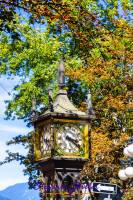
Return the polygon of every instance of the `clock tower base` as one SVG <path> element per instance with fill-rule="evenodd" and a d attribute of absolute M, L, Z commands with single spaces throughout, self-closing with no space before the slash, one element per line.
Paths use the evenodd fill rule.
<path fill-rule="evenodd" d="M 81 199 L 82 189 L 82 183 L 80 174 L 81 170 L 82 172 L 83 166 L 87 160 L 88 159 L 83 159 L 61 158 L 57 158 L 56 156 L 56 158 L 44 160 L 42 160 L 39 164 L 43 172 L 45 182 L 45 186 L 47 186 L 47 190 L 45 190 L 45 194 L 43 198 L 43 200 L 70 200 L 68 199 L 75 200 L 79 200 Z"/>

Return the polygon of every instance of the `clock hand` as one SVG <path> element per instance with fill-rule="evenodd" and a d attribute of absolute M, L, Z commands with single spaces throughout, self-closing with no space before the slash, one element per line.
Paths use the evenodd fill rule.
<path fill-rule="evenodd" d="M 47 142 L 45 143 L 49 142 L 49 139 L 44 139 L 44 142 Z"/>
<path fill-rule="evenodd" d="M 72 138 L 67 135 L 66 138 L 67 139 L 73 141 L 77 143 L 79 141 Z"/>
<path fill-rule="evenodd" d="M 78 140 L 74 140 L 74 139 L 68 136 L 66 136 L 66 139 L 70 141 L 76 146 L 79 148 L 81 147 L 79 146 L 81 145 L 77 144 L 78 142 Z"/>

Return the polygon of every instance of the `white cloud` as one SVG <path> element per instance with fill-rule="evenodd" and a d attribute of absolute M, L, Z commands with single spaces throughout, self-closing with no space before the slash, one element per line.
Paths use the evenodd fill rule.
<path fill-rule="evenodd" d="M 3 161 L 6 156 L 7 155 L 5 151 L 7 148 L 5 147 L 7 147 L 5 143 L 2 141 L 0 141 L 0 161 Z"/>
<path fill-rule="evenodd" d="M 23 146 L 19 145 L 12 145 L 8 146 L 6 145 L 6 141 L 8 141 L 13 137 L 20 134 L 26 134 L 32 130 L 34 129 L 32 128 L 26 128 L 26 123 L 25 123 L 21 120 L 9 121 L 5 121 L 4 119 L 5 105 L 4 100 L 11 100 L 13 96 L 9 96 L 8 93 L 9 92 L 13 93 L 12 92 L 13 86 L 19 83 L 20 77 L 15 77 L 15 79 L 13 81 L 9 80 L 7 80 L 7 76 L 3 75 L 5 76 L 0 76 L 0 84 L 2 84 L 2 86 L 0 86 L 0 161 L 4 160 L 4 159 L 7 155 L 6 150 L 9 149 L 9 151 L 14 152 L 18 152 L 23 155 L 25 155 L 27 154 L 27 150 L 25 150 Z M 19 183 L 27 182 L 28 181 L 28 177 L 23 175 L 22 169 L 23 171 L 24 167 L 25 166 L 19 165 L 19 162 L 17 162 L 13 161 L 13 162 L 0 166 L 0 190 L 2 190 L 7 187 L 14 184 Z"/>
<path fill-rule="evenodd" d="M 12 95 L 13 91 L 12 90 L 14 86 L 15 85 L 19 83 L 20 77 L 16 77 L 14 78 L 16 79 L 12 80 L 7 79 L 7 76 L 5 75 L 1 76 L 0 77 L 0 111 L 2 116 L 4 115 L 5 109 L 5 105 L 6 105 L 4 101 L 7 100 L 11 100 L 12 98 L 12 96 L 7 93 L 11 93 Z"/>
<path fill-rule="evenodd" d="M 10 97 L 7 93 L 6 95 L 4 91 L 4 94 L 1 90 L 0 88 L 0 94 L 1 92 L 0 99 L 1 103 L 3 101 L 4 104 L 4 100 L 11 100 L 12 99 L 11 96 Z"/>
<path fill-rule="evenodd" d="M 20 179 L 13 179 L 15 178 L 12 179 L 0 180 L 0 191 L 1 191 L 10 186 L 12 186 L 18 183 L 23 183 L 28 182 L 28 178 L 24 178 L 19 180 Z"/>
<path fill-rule="evenodd" d="M 14 161 L 8 164 L 5 164 L 0 167 L 0 190 L 2 190 L 9 186 L 13 185 L 17 183 L 29 182 L 28 181 L 28 176 L 24 176 L 23 173 L 24 166 L 18 164 L 20 163 L 16 161 Z"/>
<path fill-rule="evenodd" d="M 1 115 L 3 115 L 6 109 L 5 107 L 6 105 L 4 101 L 7 100 L 11 100 L 11 97 L 7 95 L 4 94 L 4 95 L 1 94 L 0 97 L 0 109 Z M 0 92 L 1 93 L 1 89 Z"/>
<path fill-rule="evenodd" d="M 14 86 L 15 85 L 19 83 L 21 78 L 18 76 L 13 76 L 11 77 L 15 79 L 9 80 L 11 79 L 6 79 L 9 77 L 5 75 L 1 75 L 0 78 L 0 82 L 4 88 L 8 91 L 8 90 L 12 90 Z"/>
<path fill-rule="evenodd" d="M 5 135 L 7 133 L 11 133 L 9 134 L 13 133 L 15 136 L 17 132 L 17 134 L 26 134 L 32 130 L 34 129 L 32 128 L 21 127 L 16 125 L 17 126 L 13 126 L 9 125 L 12 123 L 8 121 L 9 122 L 5 121 L 8 123 L 0 124 L 0 132 L 5 132 Z"/>
<path fill-rule="evenodd" d="M 1 166 L 0 167 L 0 190 L 2 190 L 9 186 L 13 185 L 17 183 L 21 183 L 29 181 L 28 180 L 28 176 L 24 176 L 23 173 L 24 166 L 19 164 L 20 163 L 16 161 L 12 161 L 11 163 L 4 164 Z M 19 152 L 21 154 L 25 155 L 27 154 L 27 150 L 23 149 L 25 148 L 17 145 L 14 145 L 10 147 L 9 147 L 2 141 L 0 141 L 0 161 L 4 160 L 5 156 L 7 156 L 7 153 L 4 151 L 8 149 L 12 152 Z"/>
<path fill-rule="evenodd" d="M 16 145 L 8 145 L 10 146 L 6 145 L 6 143 L 2 141 L 0 141 L 0 161 L 3 161 L 8 154 L 7 155 L 6 150 L 8 150 L 14 153 L 18 153 L 17 152 L 25 156 L 27 153 L 29 151 L 22 146 L 18 144 Z"/>

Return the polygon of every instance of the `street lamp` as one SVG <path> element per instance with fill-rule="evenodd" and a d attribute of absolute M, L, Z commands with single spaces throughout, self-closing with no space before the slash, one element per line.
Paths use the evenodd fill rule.
<path fill-rule="evenodd" d="M 132 155 L 133 158 L 133 144 L 130 144 L 127 149 L 127 151 L 130 152 L 128 153 Z"/>
<path fill-rule="evenodd" d="M 128 167 L 125 169 L 125 173 L 128 178 L 133 178 L 133 167 Z"/>
<path fill-rule="evenodd" d="M 119 171 L 118 175 L 121 180 L 126 180 L 128 178 L 125 173 L 125 169 L 123 169 Z"/>
<path fill-rule="evenodd" d="M 128 157 L 129 157 L 133 156 L 129 153 L 128 148 L 129 147 L 125 147 L 123 151 L 123 154 Z"/>
<path fill-rule="evenodd" d="M 123 168 L 126 166 L 124 165 L 128 165 L 129 166 L 125 169 L 122 169 L 119 171 L 118 175 L 121 180 L 126 180 L 128 178 L 133 178 L 133 164 L 132 166 L 133 162 L 133 135 L 131 138 L 127 140 L 127 144 L 130 146 L 125 147 L 123 152 L 126 157 L 127 155 L 128 159 L 126 160 L 121 160 L 122 166 Z"/>

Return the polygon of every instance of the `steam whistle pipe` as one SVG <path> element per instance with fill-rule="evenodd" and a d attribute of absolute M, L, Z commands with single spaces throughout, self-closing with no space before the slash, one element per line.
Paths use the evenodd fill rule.
<path fill-rule="evenodd" d="M 61 88 L 65 87 L 65 63 L 61 57 L 61 60 L 59 62 L 58 77 L 58 83 L 60 88 L 63 89 Z"/>
<path fill-rule="evenodd" d="M 32 117 L 35 118 L 36 116 L 36 99 L 35 94 L 32 99 Z"/>

